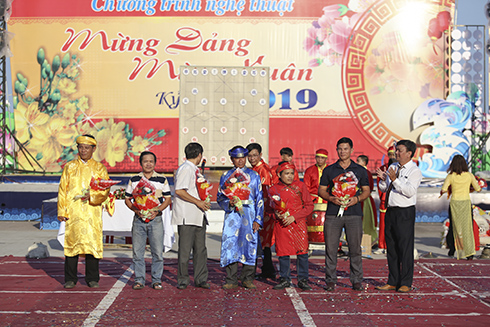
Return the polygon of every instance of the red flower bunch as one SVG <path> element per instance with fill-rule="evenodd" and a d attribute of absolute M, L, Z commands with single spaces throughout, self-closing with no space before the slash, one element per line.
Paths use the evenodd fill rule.
<path fill-rule="evenodd" d="M 142 177 L 134 189 L 132 194 L 134 201 L 134 205 L 141 211 L 142 217 L 145 222 L 149 222 L 150 211 L 155 210 L 155 208 L 159 206 L 160 202 L 156 195 L 156 189 L 152 183 L 146 178 Z"/>
<path fill-rule="evenodd" d="M 90 188 L 93 190 L 98 191 L 105 190 L 109 189 L 112 185 L 115 185 L 121 182 L 121 181 L 110 180 L 106 180 L 99 178 L 101 177 L 97 178 L 92 177 L 90 183 Z"/>
<path fill-rule="evenodd" d="M 342 205 L 337 216 L 342 216 L 348 199 L 355 196 L 358 190 L 358 179 L 352 171 L 349 171 L 345 173 L 338 176 L 333 179 L 332 195 L 341 199 Z"/>
<path fill-rule="evenodd" d="M 222 189 L 222 193 L 231 200 L 232 199 L 237 200 L 235 207 L 237 211 L 241 214 L 243 214 L 243 207 L 242 200 L 248 200 L 250 194 L 250 190 L 249 186 L 250 182 L 250 177 L 239 168 L 237 168 L 224 183 Z"/>
<path fill-rule="evenodd" d="M 196 171 L 196 184 L 198 192 L 200 199 L 209 203 L 211 200 L 212 195 L 210 194 L 213 187 L 199 171 Z"/>
<path fill-rule="evenodd" d="M 270 198 L 270 203 L 271 207 L 275 212 L 278 217 L 281 216 L 285 218 L 289 216 L 290 216 L 289 210 L 286 209 L 286 203 L 282 200 L 278 194 L 272 194 Z"/>

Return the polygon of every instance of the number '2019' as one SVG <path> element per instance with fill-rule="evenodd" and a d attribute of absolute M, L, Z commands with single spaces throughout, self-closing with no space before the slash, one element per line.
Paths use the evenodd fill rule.
<path fill-rule="evenodd" d="M 303 89 L 298 91 L 296 95 L 296 101 L 301 105 L 307 105 L 304 107 L 299 107 L 298 110 L 304 110 L 309 109 L 315 106 L 317 102 L 318 98 L 317 94 L 314 90 L 308 89 Z M 291 93 L 290 89 L 287 89 L 282 92 L 278 93 L 277 98 L 281 97 L 281 106 L 279 109 L 289 110 L 293 108 L 291 108 L 291 98 L 290 93 Z M 275 105 L 276 101 L 276 96 L 274 92 L 270 89 L 270 96 L 269 100 L 270 102 L 269 107 L 271 108 Z"/>

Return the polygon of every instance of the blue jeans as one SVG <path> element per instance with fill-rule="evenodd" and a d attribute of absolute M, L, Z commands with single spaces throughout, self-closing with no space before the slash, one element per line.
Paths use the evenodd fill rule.
<path fill-rule="evenodd" d="M 299 281 L 304 280 L 308 280 L 309 275 L 308 268 L 309 270 L 308 263 L 308 253 L 305 254 L 297 255 L 297 275 L 298 273 L 297 280 Z M 290 256 L 279 256 L 280 272 L 280 277 L 285 279 L 291 282 L 290 263 Z"/>
<path fill-rule="evenodd" d="M 140 218 L 134 216 L 132 230 L 133 254 L 133 259 L 135 275 L 135 283 L 145 284 L 145 275 L 146 271 L 145 262 L 145 251 L 146 241 L 148 237 L 151 250 L 152 258 L 151 270 L 152 284 L 161 282 L 161 277 L 163 273 L 163 239 L 164 233 L 162 216 L 157 216 L 155 219 L 147 223 L 143 222 Z"/>

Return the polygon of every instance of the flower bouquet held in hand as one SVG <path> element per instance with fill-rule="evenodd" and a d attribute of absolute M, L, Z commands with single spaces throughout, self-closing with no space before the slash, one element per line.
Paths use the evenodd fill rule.
<path fill-rule="evenodd" d="M 151 211 L 158 211 L 157 207 L 161 204 L 156 194 L 156 189 L 152 183 L 146 178 L 142 177 L 134 189 L 132 195 L 134 200 L 133 204 L 140 210 L 141 216 L 144 222 L 150 222 Z"/>
<path fill-rule="evenodd" d="M 285 218 L 289 217 L 290 215 L 289 211 L 286 208 L 286 203 L 281 199 L 279 195 L 275 194 L 271 196 L 270 204 L 271 208 L 275 211 L 277 217 L 281 219 L 281 223 L 282 221 Z"/>
<path fill-rule="evenodd" d="M 355 196 L 358 190 L 358 179 L 352 171 L 349 171 L 345 173 L 338 176 L 333 179 L 332 195 L 340 199 L 342 204 L 336 217 L 342 217 L 344 212 L 346 208 L 347 203 L 350 198 Z"/>
<path fill-rule="evenodd" d="M 84 202 L 88 201 L 90 196 L 90 190 L 99 191 L 107 190 L 108 189 L 113 185 L 120 183 L 120 181 L 109 180 L 111 179 L 105 180 L 100 178 L 95 178 L 92 176 L 90 183 L 90 188 L 83 188 L 81 194 L 74 196 L 73 200 L 79 200 L 79 199 Z"/>
<path fill-rule="evenodd" d="M 196 185 L 200 199 L 210 204 L 212 195 L 211 194 L 211 190 L 213 187 L 199 171 L 196 171 Z"/>
<path fill-rule="evenodd" d="M 106 179 L 96 178 L 92 177 L 90 183 L 90 188 L 93 190 L 97 191 L 106 190 L 110 188 L 112 186 L 117 184 L 121 182 L 122 181 L 109 180 L 111 179 L 105 180 Z"/>
<path fill-rule="evenodd" d="M 242 201 L 248 200 L 250 194 L 250 190 L 249 186 L 250 182 L 250 177 L 239 168 L 237 168 L 225 182 L 222 188 L 222 193 L 230 200 L 234 199 L 236 201 L 234 206 L 235 206 L 236 211 L 243 215 L 244 214 Z"/>

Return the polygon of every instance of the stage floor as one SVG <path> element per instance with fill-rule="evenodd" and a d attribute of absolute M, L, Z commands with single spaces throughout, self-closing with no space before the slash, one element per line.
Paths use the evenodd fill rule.
<path fill-rule="evenodd" d="M 324 263 L 322 259 L 310 259 L 310 282 L 313 290 L 306 293 L 295 287 L 279 291 L 271 289 L 276 283 L 270 280 L 256 281 L 257 290 L 238 289 L 225 291 L 221 287 L 224 282 L 225 273 L 216 260 L 208 260 L 210 290 L 195 288 L 192 283 L 186 290 L 177 290 L 176 285 L 177 264 L 175 259 L 166 260 L 163 278 L 163 291 L 153 290 L 149 285 L 140 291 L 131 290 L 133 284 L 131 262 L 128 258 L 103 259 L 100 264 L 101 278 L 99 290 L 88 288 L 80 274 L 80 281 L 73 290 L 63 289 L 63 258 L 56 257 L 40 260 L 28 260 L 24 258 L 8 256 L 0 259 L 0 325 L 5 326 L 110 326 L 118 325 L 131 326 L 180 325 L 233 326 L 323 326 L 327 325 L 348 326 L 411 326 L 415 325 L 432 326 L 488 326 L 490 303 L 490 260 L 459 261 L 450 259 L 426 259 L 417 261 L 415 267 L 414 290 L 409 294 L 376 291 L 374 287 L 385 283 L 387 275 L 386 260 L 363 260 L 365 290 L 360 292 L 352 291 L 349 279 L 349 261 L 339 260 L 337 271 L 339 278 L 335 292 L 323 291 Z M 147 261 L 147 282 L 150 278 L 149 262 Z M 84 271 L 83 265 L 79 263 L 79 273 Z M 296 275 L 295 266 L 291 274 Z"/>

